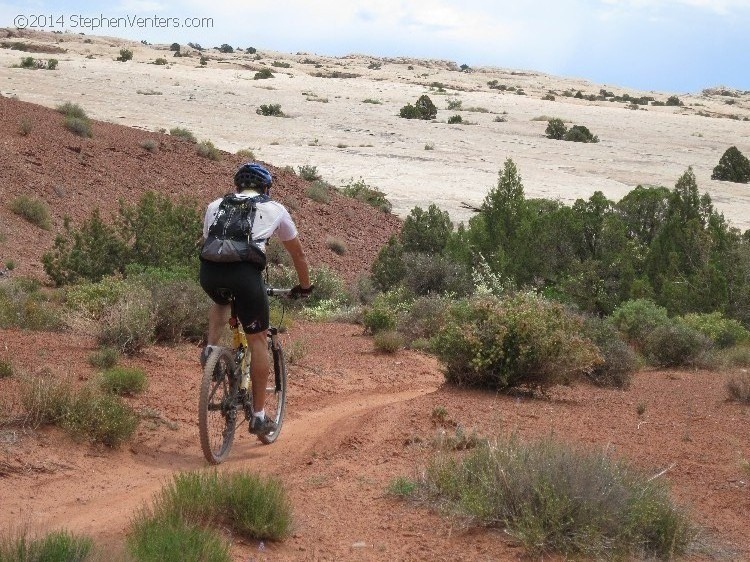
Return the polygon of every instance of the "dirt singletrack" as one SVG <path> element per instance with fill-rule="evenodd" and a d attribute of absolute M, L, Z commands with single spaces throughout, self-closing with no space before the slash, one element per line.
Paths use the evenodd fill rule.
<path fill-rule="evenodd" d="M 750 486 L 742 462 L 750 457 L 747 435 L 750 408 L 726 401 L 724 386 L 728 374 L 693 371 L 642 371 L 627 391 L 599 389 L 582 384 L 554 390 L 548 399 L 521 398 L 445 386 L 436 359 L 410 350 L 387 356 L 374 351 L 371 339 L 356 325 L 297 322 L 282 338 L 289 350 L 296 341 L 308 351 L 290 366 L 287 415 L 279 441 L 265 447 L 239 427 L 231 453 L 218 471 L 246 470 L 280 477 L 293 509 L 293 534 L 281 543 L 249 541 L 230 535 L 234 560 L 524 560 L 523 548 L 501 530 L 476 528 L 425 507 L 393 499 L 385 490 L 396 476 L 416 477 L 436 451 L 436 442 L 454 433 L 458 424 L 482 436 L 515 435 L 525 440 L 552 435 L 577 445 L 604 449 L 644 470 L 669 481 L 674 499 L 686 508 L 701 531 L 700 548 L 691 554 L 690 560 L 750 560 Z M 130 520 L 176 472 L 211 469 L 203 458 L 198 440 L 197 401 L 200 379 L 196 346 L 185 345 L 153 348 L 123 363 L 146 370 L 150 386 L 142 396 L 126 399 L 144 416 L 134 440 L 116 451 L 75 441 L 56 428 L 0 427 L 0 530 L 26 529 L 35 534 L 61 528 L 90 535 L 109 557 L 122 552 Z M 0 392 L 7 408 L 21 377 L 44 368 L 82 385 L 97 375 L 85 358 L 97 347 L 93 339 L 70 333 L 57 334 L 41 347 L 38 333 L 4 329 L 0 334 L 19 375 L 0 380 Z M 444 422 L 438 423 L 433 414 L 439 406 L 448 413 Z"/>

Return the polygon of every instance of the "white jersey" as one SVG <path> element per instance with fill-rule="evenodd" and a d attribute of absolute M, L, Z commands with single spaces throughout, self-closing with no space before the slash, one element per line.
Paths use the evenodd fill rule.
<path fill-rule="evenodd" d="M 257 203 L 257 209 L 252 229 L 252 237 L 264 252 L 266 242 L 275 232 L 282 242 L 294 239 L 298 233 L 296 226 L 285 207 L 276 201 L 269 200 Z M 204 240 L 208 237 L 209 228 L 216 216 L 223 197 L 215 200 L 208 205 L 204 218 L 203 231 Z M 245 191 L 234 195 L 243 198 L 257 197 L 256 191 Z"/>

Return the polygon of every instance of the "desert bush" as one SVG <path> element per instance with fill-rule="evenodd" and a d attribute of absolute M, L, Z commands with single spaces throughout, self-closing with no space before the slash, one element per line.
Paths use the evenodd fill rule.
<path fill-rule="evenodd" d="M 711 340 L 700 332 L 692 328 L 681 321 L 677 320 L 668 324 L 658 326 L 650 332 L 645 341 L 643 351 L 649 361 L 656 366 L 667 367 L 692 366 L 696 365 L 712 347 Z"/>
<path fill-rule="evenodd" d="M 180 52 L 181 48 L 181 46 L 179 43 L 175 42 L 170 45 L 170 51 L 176 52 Z"/>
<path fill-rule="evenodd" d="M 567 141 L 587 143 L 598 143 L 599 141 L 598 137 L 592 134 L 587 127 L 580 125 L 574 125 L 563 135 L 563 140 Z"/>
<path fill-rule="evenodd" d="M 450 110 L 461 110 L 462 108 L 462 100 L 458 99 L 451 99 L 447 100 L 447 109 Z"/>
<path fill-rule="evenodd" d="M 101 373 L 99 383 L 100 387 L 103 391 L 122 396 L 138 394 L 146 390 L 148 383 L 146 374 L 143 370 L 138 368 L 116 367 L 107 369 Z"/>
<path fill-rule="evenodd" d="M 254 80 L 269 79 L 275 78 L 274 77 L 273 72 L 269 69 L 268 68 L 264 68 L 254 74 Z"/>
<path fill-rule="evenodd" d="M 307 197 L 316 202 L 326 204 L 330 203 L 330 194 L 329 185 L 325 182 L 318 179 L 313 181 L 313 183 L 304 191 Z"/>
<path fill-rule="evenodd" d="M 231 473 L 205 472 L 184 473 L 175 475 L 172 482 L 166 486 L 157 494 L 152 507 L 141 512 L 133 524 L 152 518 L 178 518 L 191 525 L 214 525 L 228 528 L 245 539 L 262 539 L 280 540 L 286 537 L 291 529 L 291 505 L 279 480 L 273 477 L 262 477 L 244 471 Z"/>
<path fill-rule="evenodd" d="M 196 341 L 200 340 L 208 329 L 208 315 L 211 302 L 194 278 L 185 278 L 183 274 L 172 275 L 169 270 L 158 270 L 150 270 L 140 278 L 140 282 L 145 284 L 150 289 L 153 306 L 154 322 L 154 340 L 159 343 L 175 344 L 185 340 Z"/>
<path fill-rule="evenodd" d="M 744 372 L 730 376 L 727 381 L 726 388 L 730 399 L 739 402 L 750 405 L 750 374 Z"/>
<path fill-rule="evenodd" d="M 224 43 L 226 44 L 223 44 L 218 48 L 219 52 L 228 54 L 233 53 L 234 53 L 234 49 L 231 45 Z"/>
<path fill-rule="evenodd" d="M 155 140 L 151 139 L 147 139 L 140 142 L 140 146 L 149 152 L 154 152 L 158 149 L 158 144 Z"/>
<path fill-rule="evenodd" d="M 403 279 L 406 274 L 403 257 L 404 253 L 403 245 L 397 236 L 393 235 L 389 239 L 387 243 L 381 248 L 371 268 L 373 281 L 379 289 L 385 291 L 397 285 Z"/>
<path fill-rule="evenodd" d="M 37 375 L 24 377 L 21 379 L 20 394 L 20 401 L 25 414 L 25 423 L 32 427 L 37 427 L 43 425 L 61 423 L 67 413 L 74 398 L 74 393 L 69 381 L 55 377 L 50 372 L 43 372 Z"/>
<path fill-rule="evenodd" d="M 120 355 L 116 348 L 109 347 L 102 347 L 92 352 L 88 355 L 88 363 L 92 366 L 99 369 L 110 369 L 118 363 Z"/>
<path fill-rule="evenodd" d="M 188 523 L 181 516 L 172 514 L 162 515 L 152 515 L 147 512 L 140 512 L 133 521 L 127 539 L 128 550 L 135 560 L 142 562 L 182 562 L 188 560 L 194 560 L 204 562 L 230 562 L 230 543 L 222 537 L 219 531 L 206 528 L 200 524 Z"/>
<path fill-rule="evenodd" d="M 321 179 L 321 177 L 316 166 L 310 165 L 305 165 L 301 166 L 298 166 L 298 175 L 303 179 L 310 181 L 316 181 Z"/>
<path fill-rule="evenodd" d="M 418 108 L 410 104 L 407 104 L 400 109 L 399 114 L 400 118 L 411 119 L 422 119 L 421 113 Z"/>
<path fill-rule="evenodd" d="M 405 343 L 404 338 L 401 334 L 394 330 L 384 330 L 377 332 L 374 336 L 374 346 L 377 351 L 388 353 L 394 353 L 403 348 Z"/>
<path fill-rule="evenodd" d="M 479 297 L 459 302 L 451 308 L 445 327 L 432 341 L 433 349 L 444 364 L 446 380 L 453 384 L 482 387 L 500 390 L 523 386 L 543 392 L 555 384 L 569 384 L 602 362 L 596 346 L 582 335 L 582 319 L 570 313 L 561 305 L 531 294 L 522 293 L 502 300 L 492 297 Z"/>
<path fill-rule="evenodd" d="M 682 321 L 688 326 L 698 331 L 710 339 L 715 346 L 719 348 L 725 348 L 733 346 L 738 343 L 744 342 L 750 340 L 750 333 L 737 320 L 725 318 L 720 312 L 714 312 L 712 313 L 694 313 L 688 314 L 682 317 Z"/>
<path fill-rule="evenodd" d="M 435 118 L 437 114 L 437 108 L 427 95 L 421 95 L 414 105 L 408 104 L 400 109 L 400 117 L 410 119 L 416 119 L 431 120 Z"/>
<path fill-rule="evenodd" d="M 516 538 L 533 558 L 555 553 L 574 558 L 610 559 L 651 558 L 671 559 L 684 553 L 694 538 L 695 532 L 687 517 L 670 499 L 667 484 L 632 468 L 624 462 L 611 459 L 603 452 L 574 449 L 569 445 L 550 439 L 527 443 L 512 438 L 489 443 L 479 441 L 474 449 L 458 460 L 448 453 L 439 453 L 432 459 L 419 482 L 416 497 L 425 498 L 481 525 L 502 526 L 508 534 Z"/>
<path fill-rule="evenodd" d="M 207 66 L 208 61 L 209 61 L 208 57 L 201 55 L 200 60 L 199 58 L 199 63 L 201 67 Z"/>
<path fill-rule="evenodd" d="M 116 303 L 128 290 L 128 283 L 119 277 L 107 277 L 96 283 L 86 282 L 68 286 L 65 290 L 65 298 L 67 307 L 71 310 L 93 320 L 99 320 L 105 311 Z"/>
<path fill-rule="evenodd" d="M 427 340 L 439 333 L 444 327 L 452 300 L 451 297 L 432 294 L 418 297 L 402 312 L 398 316 L 396 325 L 399 332 L 404 335 L 408 344 L 419 339 Z"/>
<path fill-rule="evenodd" d="M 396 326 L 396 314 L 383 306 L 379 306 L 374 303 L 372 307 L 365 309 L 363 315 L 363 323 L 366 331 L 370 334 L 375 335 L 381 332 L 393 330 Z"/>
<path fill-rule="evenodd" d="M 463 122 L 462 116 L 457 114 L 448 118 L 447 123 L 450 124 L 459 124 Z"/>
<path fill-rule="evenodd" d="M 196 149 L 197 154 L 202 157 L 207 158 L 214 161 L 219 161 L 221 158 L 221 154 L 218 148 L 209 140 L 205 140 L 197 144 Z"/>
<path fill-rule="evenodd" d="M 77 104 L 70 102 L 66 102 L 57 106 L 56 107 L 56 111 L 62 114 L 66 117 L 74 117 L 82 119 L 89 119 L 83 108 Z"/>
<path fill-rule="evenodd" d="M 130 50 L 124 48 L 120 50 L 120 55 L 116 60 L 120 62 L 126 62 L 133 59 L 133 52 Z"/>
<path fill-rule="evenodd" d="M 0 379 L 5 378 L 9 378 L 13 375 L 14 369 L 13 371 L 13 366 L 9 361 L 5 360 L 0 360 Z"/>
<path fill-rule="evenodd" d="M 255 160 L 255 155 L 252 149 L 247 148 L 245 149 L 241 149 L 236 152 L 236 155 L 242 158 L 249 160 Z"/>
<path fill-rule="evenodd" d="M 197 143 L 197 140 L 194 134 L 189 130 L 185 128 L 179 127 L 174 127 L 169 130 L 170 136 L 176 137 L 193 143 Z"/>
<path fill-rule="evenodd" d="M 441 254 L 446 246 L 453 230 L 453 224 L 447 211 L 442 211 L 436 204 L 431 204 L 426 211 L 419 207 L 414 207 L 404 221 L 400 235 L 400 240 L 406 252 L 415 252 L 433 254 Z"/>
<path fill-rule="evenodd" d="M 161 58 L 156 58 L 153 64 L 158 65 L 167 65 L 168 63 L 167 59 L 165 58 L 163 58 L 159 57 Z"/>
<path fill-rule="evenodd" d="M 286 62 L 280 61 L 273 61 L 272 64 L 273 67 L 284 68 L 291 68 L 291 64 Z"/>
<path fill-rule="evenodd" d="M 628 340 L 639 347 L 643 346 L 650 333 L 657 327 L 671 324 L 666 309 L 647 299 L 635 299 L 623 303 L 614 310 L 611 317 L 614 326 L 624 334 Z"/>
<path fill-rule="evenodd" d="M 29 69 L 35 69 L 36 67 L 36 62 L 34 58 L 29 56 L 30 57 L 25 57 L 21 59 L 21 62 L 19 66 L 20 68 Z"/>
<path fill-rule="evenodd" d="M 347 185 L 342 187 L 341 191 L 344 196 L 354 198 L 378 209 L 388 214 L 392 210 L 392 205 L 384 193 L 377 188 L 370 186 L 361 178 L 356 181 L 352 181 Z"/>
<path fill-rule="evenodd" d="M 684 105 L 683 102 L 676 96 L 675 95 L 668 97 L 668 98 L 665 103 L 665 105 L 670 106 L 680 106 Z"/>
<path fill-rule="evenodd" d="M 74 436 L 111 447 L 117 447 L 131 437 L 136 430 L 139 423 L 138 415 L 118 396 L 109 394 L 101 394 L 88 387 L 84 387 L 79 392 L 74 394 L 69 406 L 68 410 L 62 420 L 62 426 Z"/>
<path fill-rule="evenodd" d="M 338 255 L 343 255 L 346 253 L 347 249 L 346 243 L 342 239 L 328 236 L 325 240 L 326 247 Z"/>
<path fill-rule="evenodd" d="M 327 266 L 311 267 L 310 274 L 311 281 L 315 288 L 309 298 L 303 301 L 293 301 L 286 305 L 291 307 L 314 306 L 323 301 L 330 301 L 339 305 L 346 303 L 350 299 L 345 284 L 342 278 Z M 292 267 L 279 265 L 268 269 L 268 285 L 276 287 L 292 287 L 298 282 L 296 273 Z"/>
<path fill-rule="evenodd" d="M 262 104 L 256 111 L 257 114 L 265 116 L 269 116 L 282 117 L 285 115 L 282 110 L 280 104 Z"/>
<path fill-rule="evenodd" d="M 92 134 L 91 125 L 89 120 L 69 116 L 64 119 L 64 126 L 70 131 L 76 135 L 86 138 L 91 138 Z"/>
<path fill-rule="evenodd" d="M 458 263 L 443 255 L 420 253 L 405 253 L 403 257 L 403 265 L 405 272 L 401 283 L 416 295 L 425 295 L 433 293 L 444 294 L 448 293 L 458 296 L 468 295 L 472 291 L 473 285 L 470 271 L 462 264 Z"/>
<path fill-rule="evenodd" d="M 750 160 L 739 151 L 735 145 L 726 150 L 720 159 L 718 164 L 712 171 L 711 179 L 741 183 L 746 183 L 750 182 Z"/>
<path fill-rule="evenodd" d="M 54 300 L 55 294 L 48 291 L 42 291 L 37 282 L 21 278 L 15 278 L 0 284 L 0 328 L 8 328 L 13 327 L 37 331 L 54 331 L 62 329 L 64 323 L 62 317 L 62 311 Z"/>
<path fill-rule="evenodd" d="M 31 223 L 45 230 L 51 230 L 51 219 L 49 210 L 45 202 L 40 199 L 26 195 L 21 195 L 13 200 L 10 204 L 11 211 Z"/>
<path fill-rule="evenodd" d="M 16 537 L 7 536 L 0 540 L 0 561 L 7 562 L 83 562 L 89 558 L 93 548 L 93 542 L 91 538 L 81 535 L 75 535 L 65 530 L 58 530 L 37 538 L 29 538 L 25 532 Z"/>
<path fill-rule="evenodd" d="M 33 122 L 25 118 L 20 121 L 19 127 L 19 134 L 23 136 L 28 136 L 31 132 L 33 128 Z"/>
<path fill-rule="evenodd" d="M 603 360 L 601 364 L 596 366 L 590 371 L 585 374 L 588 380 L 598 386 L 625 389 L 629 387 L 632 377 L 638 366 L 638 360 L 635 353 L 622 338 L 622 336 L 609 320 L 593 316 L 585 319 L 582 333 L 596 345 Z"/>
<path fill-rule="evenodd" d="M 562 119 L 557 118 L 549 119 L 547 127 L 545 131 L 546 136 L 551 139 L 558 140 L 562 140 L 568 131 L 567 127 Z"/>
<path fill-rule="evenodd" d="M 750 367 L 750 345 L 746 344 L 743 344 L 723 350 L 722 355 L 723 362 L 727 365 L 735 367 L 740 367 L 745 368 Z"/>
<path fill-rule="evenodd" d="M 119 352 L 128 355 L 135 354 L 153 342 L 156 323 L 156 319 L 150 292 L 144 287 L 135 284 L 129 286 L 128 290 L 109 308 L 104 312 L 98 326 L 97 341 L 99 345 L 116 348 Z"/>

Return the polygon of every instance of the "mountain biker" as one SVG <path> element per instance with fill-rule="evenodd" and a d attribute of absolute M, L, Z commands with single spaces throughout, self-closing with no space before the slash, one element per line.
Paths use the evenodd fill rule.
<path fill-rule="evenodd" d="M 213 301 L 210 311 L 207 344 L 201 353 L 200 359 L 202 368 L 218 344 L 223 326 L 227 323 L 231 312 L 228 295 L 234 295 L 235 310 L 246 334 L 251 354 L 251 373 L 253 404 L 253 415 L 249 425 L 249 432 L 256 435 L 268 435 L 276 430 L 276 423 L 264 414 L 265 390 L 270 369 L 267 347 L 266 332 L 269 326 L 269 304 L 262 276 L 262 266 L 248 261 L 219 262 L 207 260 L 202 254 L 200 266 L 200 284 Z M 308 297 L 312 290 L 308 264 L 294 223 L 286 208 L 269 197 L 272 180 L 271 172 L 257 163 L 247 162 L 239 167 L 234 176 L 236 193 L 215 200 L 208 205 L 204 218 L 203 233 L 204 240 L 208 239 L 211 226 L 229 213 L 219 212 L 223 201 L 227 199 L 235 201 L 253 197 L 256 208 L 252 221 L 248 221 L 252 239 L 265 255 L 265 243 L 275 232 L 291 257 L 299 282 L 292 290 L 292 298 Z"/>

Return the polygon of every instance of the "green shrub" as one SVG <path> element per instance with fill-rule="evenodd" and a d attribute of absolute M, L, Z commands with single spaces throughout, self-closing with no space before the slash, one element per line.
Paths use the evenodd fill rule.
<path fill-rule="evenodd" d="M 175 42 L 170 45 L 170 51 L 176 52 L 180 52 L 181 48 L 181 46 L 179 43 Z"/>
<path fill-rule="evenodd" d="M 611 318 L 615 327 L 623 333 L 630 342 L 642 347 L 650 333 L 657 327 L 671 324 L 666 309 L 647 299 L 637 299 L 624 302 L 613 311 Z"/>
<path fill-rule="evenodd" d="M 562 140 L 568 131 L 567 127 L 562 119 L 557 118 L 549 119 L 547 127 L 545 131 L 546 136 L 551 139 L 558 140 Z"/>
<path fill-rule="evenodd" d="M 727 381 L 726 388 L 730 399 L 746 404 L 750 404 L 750 374 L 745 372 L 730 376 Z"/>
<path fill-rule="evenodd" d="M 419 297 L 409 304 L 408 308 L 399 314 L 397 320 L 397 328 L 409 344 L 416 340 L 428 340 L 438 334 L 444 327 L 452 300 L 450 296 L 443 296 L 433 294 Z"/>
<path fill-rule="evenodd" d="M 8 328 L 13 327 L 38 331 L 54 331 L 62 329 L 64 325 L 62 311 L 54 301 L 55 294 L 48 291 L 41 291 L 38 282 L 20 278 L 15 278 L 0 284 L 0 328 Z"/>
<path fill-rule="evenodd" d="M 186 522 L 183 518 L 176 514 L 153 516 L 147 512 L 137 515 L 132 524 L 126 542 L 131 555 L 140 562 L 181 562 L 191 560 L 203 562 L 231 562 L 230 544 L 218 530 L 206 529 L 200 524 Z"/>
<path fill-rule="evenodd" d="M 210 140 L 206 140 L 196 145 L 196 151 L 199 156 L 215 161 L 219 161 L 221 158 L 221 153 Z"/>
<path fill-rule="evenodd" d="M 25 423 L 33 427 L 37 427 L 43 425 L 60 423 L 67 414 L 74 399 L 73 389 L 68 381 L 57 378 L 46 372 L 42 374 L 23 378 L 21 382 L 20 393 L 20 401 L 25 414 Z"/>
<path fill-rule="evenodd" d="M 117 447 L 122 443 L 128 440 L 136 431 L 139 421 L 138 415 L 118 396 L 109 394 L 101 394 L 85 386 L 80 392 L 74 394 L 68 410 L 62 420 L 63 427 L 75 436 L 95 443 L 99 443 L 112 447 Z"/>
<path fill-rule="evenodd" d="M 682 321 L 690 327 L 698 331 L 710 339 L 717 348 L 725 348 L 733 346 L 738 343 L 745 342 L 750 340 L 750 333 L 737 320 L 725 318 L 720 312 L 714 312 L 712 313 L 696 313 L 688 314 L 682 317 Z"/>
<path fill-rule="evenodd" d="M 427 95 L 421 95 L 418 99 L 414 106 L 408 104 L 400 109 L 400 117 L 410 119 L 416 119 L 431 120 L 435 118 L 437 114 L 437 108 Z"/>
<path fill-rule="evenodd" d="M 116 348 L 107 347 L 103 347 L 89 354 L 88 359 L 89 364 L 94 367 L 100 369 L 109 369 L 115 366 L 119 360 L 119 353 Z"/>
<path fill-rule="evenodd" d="M 404 337 L 395 330 L 386 330 L 377 332 L 374 336 L 374 345 L 376 350 L 385 353 L 394 353 L 403 348 L 405 344 Z"/>
<path fill-rule="evenodd" d="M 306 196 L 316 202 L 326 204 L 330 204 L 330 195 L 329 186 L 326 182 L 319 180 L 315 180 L 305 191 Z"/>
<path fill-rule="evenodd" d="M 374 335 L 384 331 L 390 331 L 394 329 L 396 325 L 396 314 L 386 308 L 377 306 L 372 306 L 374 307 L 365 309 L 363 316 L 363 323 L 367 332 Z"/>
<path fill-rule="evenodd" d="M 45 202 L 39 199 L 26 195 L 21 195 L 13 200 L 10 205 L 11 211 L 20 216 L 29 222 L 45 230 L 51 230 L 51 219 L 49 210 Z"/>
<path fill-rule="evenodd" d="M 392 235 L 387 242 L 380 250 L 371 268 L 373 281 L 378 288 L 384 291 L 390 289 L 400 283 L 406 274 L 406 270 L 404 264 L 404 252 L 403 245 L 395 235 Z"/>
<path fill-rule="evenodd" d="M 357 181 L 352 181 L 347 185 L 341 188 L 343 196 L 354 198 L 378 209 L 386 213 L 391 213 L 392 205 L 384 193 L 375 187 L 369 186 L 362 178 Z"/>
<path fill-rule="evenodd" d="M 32 132 L 33 126 L 33 122 L 25 118 L 21 120 L 19 127 L 19 134 L 23 136 L 28 136 Z"/>
<path fill-rule="evenodd" d="M 251 160 L 255 160 L 255 155 L 252 149 L 247 148 L 245 149 L 241 149 L 236 152 L 236 155 L 244 159 Z"/>
<path fill-rule="evenodd" d="M 146 374 L 142 369 L 137 368 L 115 367 L 103 371 L 100 376 L 100 386 L 103 391 L 122 396 L 125 395 L 134 395 L 145 391 L 148 385 Z"/>
<path fill-rule="evenodd" d="M 746 183 L 750 182 L 750 160 L 739 151 L 736 146 L 732 146 L 725 151 L 718 164 L 712 171 L 711 179 L 741 183 Z"/>
<path fill-rule="evenodd" d="M 56 107 L 56 111 L 62 114 L 66 117 L 75 117 L 81 119 L 88 119 L 88 117 L 84 110 L 77 104 L 70 102 L 66 102 L 57 106 Z"/>
<path fill-rule="evenodd" d="M 165 278 L 160 282 L 150 282 L 146 279 L 141 280 L 150 288 L 155 323 L 154 328 L 154 337 L 156 342 L 161 343 L 175 344 L 185 340 L 199 341 L 208 330 L 208 315 L 211 302 L 195 279 L 191 277 L 190 279 L 173 279 Z M 158 279 L 158 270 L 153 270 L 149 275 Z"/>
<path fill-rule="evenodd" d="M 185 128 L 178 127 L 174 127 L 169 130 L 170 135 L 193 143 L 197 143 L 197 140 L 194 134 L 189 130 Z"/>
<path fill-rule="evenodd" d="M 459 124 L 463 122 L 462 116 L 458 114 L 457 114 L 448 118 L 447 123 L 450 124 Z"/>
<path fill-rule="evenodd" d="M 636 354 L 622 338 L 620 334 L 610 321 L 596 317 L 587 317 L 584 323 L 584 335 L 595 343 L 603 360 L 601 364 L 596 366 L 590 371 L 586 373 L 586 377 L 594 384 L 598 386 L 625 389 L 629 387 L 633 374 L 637 370 L 638 362 Z"/>
<path fill-rule="evenodd" d="M 454 513 L 468 518 L 480 525 L 499 526 L 523 545 L 529 555 L 535 558 L 554 553 L 562 554 L 564 558 L 611 559 L 652 558 L 671 559 L 684 553 L 694 538 L 695 531 L 684 513 L 671 502 L 665 482 L 642 473 L 597 451 L 577 450 L 551 439 L 527 443 L 512 439 L 492 443 L 478 442 L 474 449 L 457 461 L 448 453 L 440 453 L 432 459 L 419 483 L 419 491 L 413 495 L 420 499 L 426 498 Z"/>
<path fill-rule="evenodd" d="M 30 57 L 25 57 L 21 59 L 20 68 L 29 69 L 35 69 L 36 67 L 36 62 L 34 58 L 29 56 Z"/>
<path fill-rule="evenodd" d="M 441 294 L 452 294 L 456 296 L 464 296 L 472 292 L 473 286 L 470 271 L 462 264 L 456 262 L 445 256 L 422 253 L 405 253 L 403 257 L 403 266 L 405 270 L 402 282 L 407 289 L 416 295 L 426 295 L 434 293 Z"/>
<path fill-rule="evenodd" d="M 462 108 L 462 100 L 458 99 L 450 99 L 448 100 L 447 101 L 447 109 L 452 111 L 455 110 L 461 110 Z"/>
<path fill-rule="evenodd" d="M 316 166 L 310 165 L 304 165 L 298 167 L 298 175 L 303 179 L 310 181 L 316 181 L 321 179 L 321 177 Z"/>
<path fill-rule="evenodd" d="M 159 520 L 180 520 L 189 525 L 214 525 L 228 528 L 245 539 L 262 539 L 281 540 L 289 534 L 291 526 L 291 506 L 279 480 L 272 477 L 260 477 L 247 472 L 224 473 L 205 472 L 176 474 L 169 485 L 165 486 L 156 497 L 152 509 L 141 512 L 134 523 L 134 529 L 141 523 L 152 518 Z"/>
<path fill-rule="evenodd" d="M 561 304 L 551 302 L 532 294 L 519 294 L 513 297 L 501 300 L 491 297 L 480 297 L 457 303 L 450 311 L 446 326 L 432 341 L 432 347 L 445 366 L 446 380 L 453 384 L 473 386 L 502 390 L 520 386 L 539 389 L 544 393 L 550 387 L 557 384 L 568 384 L 602 362 L 596 346 L 581 335 L 582 320 L 568 312 Z"/>
<path fill-rule="evenodd" d="M 668 106 L 680 106 L 684 105 L 683 103 L 677 96 L 673 95 L 673 96 L 668 97 L 667 101 L 664 103 Z"/>
<path fill-rule="evenodd" d="M 146 140 L 139 142 L 140 146 L 149 152 L 154 152 L 158 149 L 158 144 L 155 140 L 151 139 L 146 139 Z"/>
<path fill-rule="evenodd" d="M 167 59 L 163 58 L 159 57 L 161 58 L 156 58 L 153 64 L 156 65 L 167 65 L 168 63 Z"/>
<path fill-rule="evenodd" d="M 712 347 L 711 340 L 700 332 L 690 327 L 680 320 L 672 323 L 659 326 L 649 333 L 644 346 L 644 354 L 653 365 L 665 367 L 694 366 L 701 360 Z"/>
<path fill-rule="evenodd" d="M 64 125 L 67 129 L 76 135 L 81 137 L 88 138 L 92 138 L 92 133 L 90 121 L 89 120 L 69 116 L 65 118 Z"/>
<path fill-rule="evenodd" d="M 265 116 L 269 116 L 282 117 L 285 115 L 282 110 L 280 104 L 262 104 L 256 111 L 257 114 Z"/>
<path fill-rule="evenodd" d="M 415 481 L 402 477 L 397 477 L 389 483 L 387 491 L 389 495 L 405 498 L 410 496 L 417 491 L 418 485 Z"/>
<path fill-rule="evenodd" d="M 722 352 L 724 361 L 727 365 L 737 367 L 745 368 L 750 367 L 750 345 L 744 344 L 726 349 Z"/>
<path fill-rule="evenodd" d="M 274 77 L 273 72 L 269 69 L 268 68 L 264 68 L 254 74 L 254 80 L 269 79 L 275 78 Z"/>
<path fill-rule="evenodd" d="M 563 140 L 567 141 L 587 143 L 598 143 L 599 141 L 598 137 L 592 134 L 587 127 L 580 125 L 574 125 L 563 135 Z"/>
<path fill-rule="evenodd" d="M 223 44 L 218 48 L 219 52 L 224 53 L 234 53 L 234 48 L 228 44 L 224 43 L 226 44 Z"/>
<path fill-rule="evenodd" d="M 304 306 L 316 306 L 319 302 L 329 301 L 338 305 L 348 302 L 349 298 L 344 281 L 338 274 L 326 266 L 312 267 L 310 271 L 310 277 L 315 289 L 307 300 L 288 303 L 287 306 L 299 307 Z M 269 286 L 284 288 L 290 288 L 298 282 L 296 273 L 292 267 L 281 265 L 269 268 Z"/>
<path fill-rule="evenodd" d="M 25 533 L 17 537 L 6 537 L 0 541 L 0 561 L 7 562 L 83 562 L 89 558 L 93 548 L 93 541 L 89 537 L 73 534 L 64 530 L 51 532 L 39 538 L 28 538 Z"/>
<path fill-rule="evenodd" d="M 133 52 L 130 50 L 124 48 L 120 50 L 120 55 L 116 60 L 120 62 L 126 62 L 133 59 Z"/>

